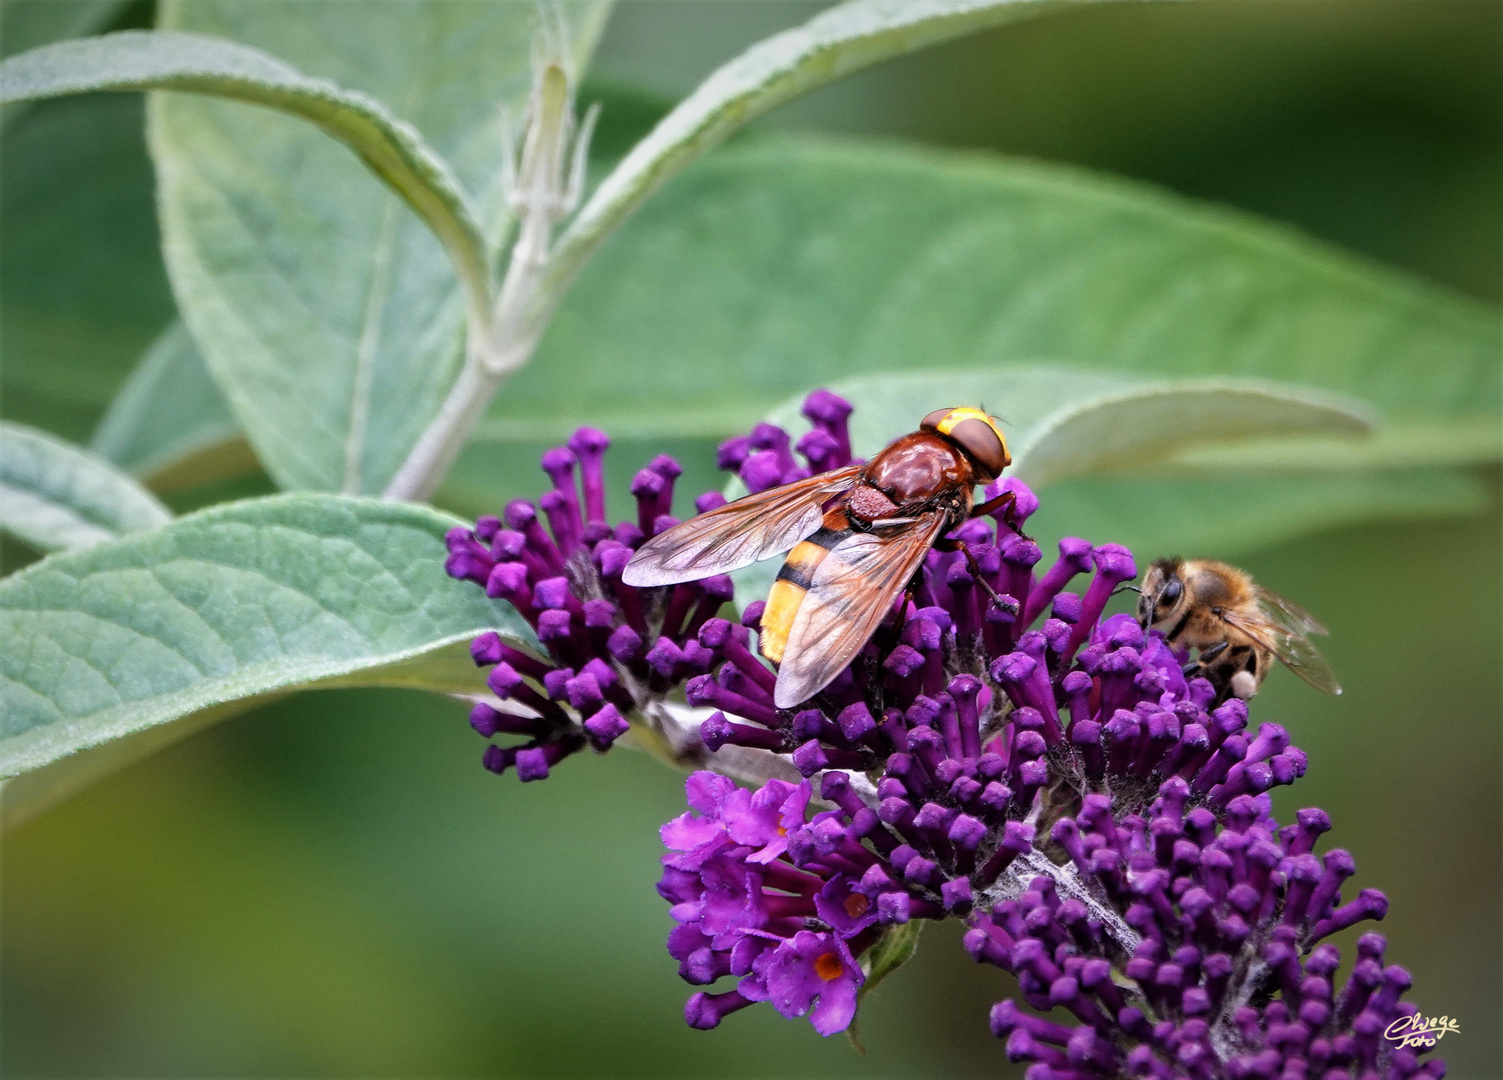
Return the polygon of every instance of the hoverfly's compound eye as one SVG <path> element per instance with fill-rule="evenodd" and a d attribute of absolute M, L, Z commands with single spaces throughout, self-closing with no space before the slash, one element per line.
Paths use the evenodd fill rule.
<path fill-rule="evenodd" d="M 949 408 L 942 408 L 934 411 L 924 417 L 920 424 L 920 429 L 926 431 L 937 432 L 942 421 L 954 410 Z"/>
<path fill-rule="evenodd" d="M 967 417 L 948 431 L 948 435 L 970 455 L 976 465 L 980 466 L 994 480 L 1011 461 L 1002 440 L 992 425 L 982 420 Z"/>
<path fill-rule="evenodd" d="M 1003 438 L 995 422 L 984 412 L 976 408 L 960 407 L 936 410 L 925 416 L 920 425 L 921 429 L 944 436 L 962 448 L 988 482 L 998 477 L 1011 461 Z"/>

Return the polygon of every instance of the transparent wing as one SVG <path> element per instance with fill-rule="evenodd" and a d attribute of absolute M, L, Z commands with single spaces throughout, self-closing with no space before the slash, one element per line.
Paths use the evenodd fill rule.
<path fill-rule="evenodd" d="M 779 708 L 792 708 L 822 690 L 846 667 L 868 640 L 944 529 L 946 514 L 933 510 L 900 527 L 876 533 L 855 533 L 835 546 L 818 565 L 796 615 L 775 684 L 774 701 Z"/>
<path fill-rule="evenodd" d="M 822 518 L 822 505 L 832 496 L 852 487 L 861 468 L 853 465 L 745 497 L 688 520 L 648 540 L 629 561 L 622 580 L 635 588 L 674 584 L 729 572 L 790 548 L 818 529 Z"/>
<path fill-rule="evenodd" d="M 1304 635 L 1314 634 L 1326 635 L 1330 632 L 1310 613 L 1290 600 L 1259 586 L 1255 590 L 1259 607 L 1271 622 L 1290 633 Z"/>
<path fill-rule="evenodd" d="M 1341 688 L 1327 662 L 1305 635 L 1309 633 L 1325 633 L 1324 628 L 1306 612 L 1275 594 L 1259 588 L 1257 598 L 1259 610 L 1257 616 L 1229 610 L 1223 613 L 1223 618 L 1273 654 L 1286 666 L 1310 685 L 1329 694 L 1341 694 Z"/>

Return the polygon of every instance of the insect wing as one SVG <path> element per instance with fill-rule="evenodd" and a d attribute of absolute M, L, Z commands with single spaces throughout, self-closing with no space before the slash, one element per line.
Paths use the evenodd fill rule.
<path fill-rule="evenodd" d="M 1267 589 L 1257 586 L 1255 590 L 1259 608 L 1271 622 L 1288 632 L 1302 636 L 1311 634 L 1326 635 L 1330 632 L 1310 613 L 1295 603 Z"/>
<path fill-rule="evenodd" d="M 774 701 L 778 708 L 790 708 L 810 698 L 829 684 L 863 647 L 940 536 L 947 518 L 942 511 L 929 511 L 911 523 L 878 533 L 855 533 L 835 546 L 817 567 L 793 623 L 774 689 Z"/>
<path fill-rule="evenodd" d="M 824 501 L 854 485 L 861 467 L 853 465 L 754 494 L 690 519 L 648 540 L 634 555 L 623 572 L 623 581 L 634 588 L 668 585 L 726 573 L 790 548 L 819 528 Z"/>
<path fill-rule="evenodd" d="M 1309 684 L 1328 694 L 1341 694 L 1341 689 L 1329 664 L 1305 635 L 1309 633 L 1325 633 L 1324 628 L 1306 612 L 1275 594 L 1259 588 L 1257 599 L 1259 612 L 1258 616 L 1248 616 L 1230 610 L 1224 613 L 1225 620 L 1271 652 L 1288 668 Z"/>

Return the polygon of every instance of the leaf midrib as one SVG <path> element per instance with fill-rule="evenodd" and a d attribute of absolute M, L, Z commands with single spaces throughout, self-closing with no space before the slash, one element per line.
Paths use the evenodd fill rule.
<path fill-rule="evenodd" d="M 397 198 L 389 192 L 382 197 L 382 219 L 367 285 L 367 301 L 356 353 L 356 365 L 352 384 L 349 430 L 346 435 L 343 492 L 354 493 L 362 492 L 367 436 L 375 375 L 374 371 L 390 289 L 396 237 L 401 216 Z M 433 39 L 432 12 L 425 8 L 421 22 L 422 35 L 399 117 L 417 117 L 421 102 L 430 87 Z"/>

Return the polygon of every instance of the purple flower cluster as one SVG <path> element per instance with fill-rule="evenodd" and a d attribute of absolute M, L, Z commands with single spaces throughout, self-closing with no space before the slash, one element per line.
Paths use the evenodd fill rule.
<path fill-rule="evenodd" d="M 1029 1080 L 1073 1080 L 1120 1076 L 1215 1078 L 1444 1075 L 1441 1061 L 1420 1065 L 1412 1049 L 1396 1049 L 1381 1036 L 1389 1024 L 1418 1010 L 1398 999 L 1412 981 L 1401 966 L 1382 967 L 1384 938 L 1365 934 L 1344 987 L 1335 985 L 1340 951 L 1321 940 L 1364 919 L 1382 919 L 1388 904 L 1382 893 L 1367 889 L 1343 905 L 1339 892 L 1356 867 L 1350 854 L 1340 849 L 1314 855 L 1317 838 L 1331 827 L 1323 810 L 1302 810 L 1295 825 L 1280 828 L 1270 815 L 1268 796 L 1238 795 L 1223 807 L 1194 805 L 1190 783 L 1171 776 L 1145 814 L 1122 814 L 1107 794 L 1086 795 L 1076 815 L 1059 819 L 1049 831 L 1076 874 L 1035 876 L 1021 893 L 973 916 L 965 944 L 972 956 L 1016 974 L 1024 1001 L 1042 1011 L 1063 1007 L 1079 1022 L 1072 1026 L 1026 1013 L 1010 998 L 993 1007 L 993 1033 L 1006 1039 L 1009 1058 L 1033 1063 Z M 1071 895 L 1061 895 L 1060 880 L 1068 880 Z"/>
<path fill-rule="evenodd" d="M 675 925 L 667 943 L 685 981 L 706 986 L 725 976 L 737 977 L 737 987 L 722 993 L 696 993 L 686 1005 L 686 1019 L 693 1028 L 713 1028 L 727 1014 L 758 1001 L 770 1001 L 781 1014 L 792 1018 L 806 1015 L 823 1036 L 845 1029 L 854 1018 L 858 991 L 865 977 L 847 940 L 853 938 L 857 952 L 873 941 L 876 910 L 865 896 L 849 891 L 849 867 L 830 865 L 832 861 L 792 857 L 790 847 L 805 843 L 805 816 L 812 789 L 807 781 L 797 785 L 774 779 L 753 793 L 722 776 L 702 770 L 689 776 L 685 788 L 691 811 L 663 826 L 662 837 L 669 852 L 658 891 L 670 904 Z"/>
<path fill-rule="evenodd" d="M 706 672 L 723 660 L 699 643 L 700 630 L 732 596 L 732 583 L 724 575 L 668 588 L 636 589 L 621 582 L 621 571 L 643 540 L 677 523 L 670 515 L 675 481 L 683 470 L 670 456 L 659 456 L 635 476 L 631 488 L 637 504 L 637 522 L 607 523 L 603 458 L 610 441 L 602 431 L 583 427 L 563 446 L 544 453 L 541 464 L 554 486 L 534 503 L 519 499 L 507 505 L 501 518 L 481 517 L 473 529 L 454 529 L 446 536 L 449 575 L 481 585 L 489 596 L 506 599 L 533 627 L 546 659 L 506 644 L 495 632 L 483 634 L 471 644 L 476 664 L 491 667 L 486 684 L 502 705 L 475 704 L 470 717 L 473 728 L 488 740 L 500 733 L 526 739 L 514 746 L 488 745 L 484 765 L 498 774 L 513 764 L 521 781 L 543 779 L 561 759 L 587 746 L 602 752 L 629 728 L 629 718 L 691 676 Z M 713 492 L 697 500 L 701 512 L 725 500 Z"/>
<path fill-rule="evenodd" d="M 891 614 L 854 663 L 821 694 L 798 711 L 776 710 L 772 698 L 773 673 L 738 642 L 730 663 L 686 683 L 689 704 L 717 709 L 702 725 L 701 737 L 712 750 L 728 743 L 787 753 L 804 777 L 825 773 L 823 795 L 844 810 L 848 843 L 869 845 L 883 858 L 882 869 L 920 900 L 962 914 L 1031 843 L 1035 822 L 1024 823 L 1042 796 L 1052 811 L 1094 791 L 1110 792 L 1119 811 L 1143 809 L 1164 777 L 1182 777 L 1197 800 L 1221 809 L 1237 795 L 1257 794 L 1302 776 L 1307 761 L 1280 725 L 1266 724 L 1250 734 L 1245 704 L 1236 698 L 1217 705 L 1211 683 L 1183 675 L 1184 658 L 1126 614 L 1101 618 L 1112 592 L 1137 574 L 1132 554 L 1115 543 L 1097 547 L 1073 537 L 1060 541 L 1058 559 L 1041 574 L 1039 545 L 1016 531 L 1040 505 L 1026 484 L 1010 479 L 986 489 L 987 499 L 1005 490 L 1016 496 L 1011 515 L 971 521 L 956 532 L 974 555 L 980 581 L 962 553 L 928 553 L 913 601 Z M 733 440 L 721 448 L 722 463 L 738 464 L 748 486 L 808 473 L 787 459 L 788 435 L 764 423 L 750 439 Z M 850 461 L 848 447 L 818 427 L 798 445 L 819 450 L 818 467 L 838 467 Z M 873 796 L 863 800 L 842 774 L 828 769 L 880 773 Z M 700 634 L 703 644 L 724 651 L 730 624 L 715 620 Z M 849 411 L 816 394 L 805 414 L 845 418 Z M 751 604 L 746 619 L 755 626 L 760 605 Z M 1089 573 L 1082 593 L 1065 590 Z"/>
<path fill-rule="evenodd" d="M 715 772 L 695 772 L 686 783 L 690 811 L 665 826 L 661 894 L 671 906 L 670 952 L 695 987 L 734 978 L 733 989 L 695 992 L 685 1010 L 691 1027 L 714 1028 L 726 1014 L 761 1001 L 827 1035 L 849 1027 L 880 938 L 911 919 L 969 918 L 969 952 L 1016 975 L 1023 1003 L 1042 1011 L 1064 1007 L 1076 1024 L 1036 1016 L 1011 999 L 993 1008 L 991 1025 L 1033 1080 L 1080 1080 L 1116 1076 L 1234 1078 L 1443 1075 L 1444 1067 L 1382 1038 L 1389 1024 L 1417 1010 L 1399 1000 L 1410 979 L 1401 967 L 1382 967 L 1383 938 L 1369 933 L 1339 990 L 1337 949 L 1322 939 L 1387 909 L 1383 894 L 1367 889 L 1345 903 L 1340 890 L 1355 867 L 1346 851 L 1314 852 L 1330 821 L 1313 809 L 1282 829 L 1271 817 L 1268 790 L 1303 776 L 1307 759 L 1277 723 L 1250 727 L 1247 704 L 1183 673 L 1189 657 L 1126 615 L 1105 615 L 1109 598 L 1137 574 L 1130 551 L 1067 537 L 1046 569 L 1039 546 L 1020 530 L 1040 504 L 1028 487 L 1011 478 L 987 487 L 985 498 L 1012 491 L 1013 507 L 955 530 L 971 554 L 930 551 L 914 586 L 844 673 L 798 710 L 773 705 L 774 672 L 755 652 L 762 603 L 749 604 L 739 625 L 716 614 L 732 592 L 727 578 L 643 591 L 623 585 L 620 570 L 644 539 L 667 527 L 677 463 L 659 457 L 633 480 L 638 522 L 607 525 L 601 462 L 607 439 L 589 428 L 542 459 L 555 490 L 449 536 L 449 572 L 511 602 L 536 629 L 546 660 L 484 634 L 473 648 L 502 707 L 477 705 L 471 721 L 483 735 L 524 735 L 522 746 L 487 748 L 486 765 L 532 779 L 586 744 L 600 751 L 682 682 L 688 704 L 713 710 L 700 726 L 700 760 L 762 754 L 770 776 L 791 764 L 806 779 L 743 789 Z M 797 441 L 770 423 L 721 446 L 718 460 L 755 492 L 851 463 L 848 402 L 819 390 L 803 406 L 813 429 Z M 724 502 L 712 493 L 696 502 L 701 513 Z"/>

